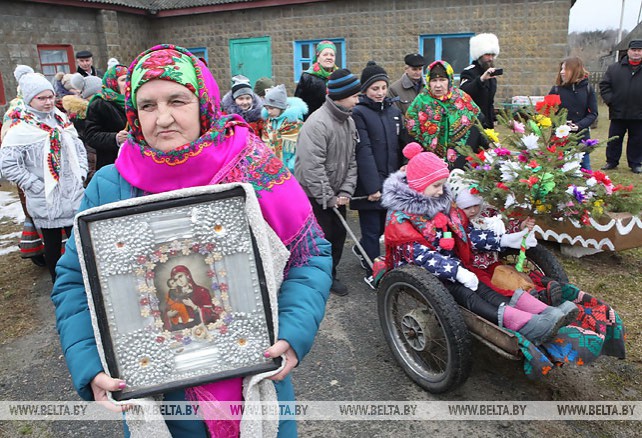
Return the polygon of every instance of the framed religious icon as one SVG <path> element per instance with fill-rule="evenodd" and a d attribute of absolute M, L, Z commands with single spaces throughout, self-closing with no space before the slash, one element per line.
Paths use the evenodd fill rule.
<path fill-rule="evenodd" d="M 246 210 L 247 192 L 239 186 L 227 190 L 164 198 L 160 195 L 137 198 L 81 213 L 77 218 L 82 264 L 92 303 L 95 330 L 110 376 L 125 380 L 127 388 L 112 394 L 115 400 L 137 398 L 225 379 L 276 370 L 280 365 L 280 359 L 265 358 L 264 353 L 274 342 L 272 303 L 267 290 L 264 266 Z"/>

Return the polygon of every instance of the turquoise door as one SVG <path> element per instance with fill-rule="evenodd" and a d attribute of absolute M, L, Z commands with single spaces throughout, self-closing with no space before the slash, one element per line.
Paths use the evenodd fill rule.
<path fill-rule="evenodd" d="M 233 39 L 229 41 L 230 54 L 231 76 L 242 74 L 251 80 L 252 86 L 260 77 L 272 77 L 271 37 L 262 37 L 237 39 Z"/>

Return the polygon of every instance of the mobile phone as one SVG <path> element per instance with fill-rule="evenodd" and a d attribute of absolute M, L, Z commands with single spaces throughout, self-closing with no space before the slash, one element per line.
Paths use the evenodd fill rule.
<path fill-rule="evenodd" d="M 503 75 L 503 68 L 498 68 L 493 71 L 493 72 L 489 74 L 491 77 Z"/>

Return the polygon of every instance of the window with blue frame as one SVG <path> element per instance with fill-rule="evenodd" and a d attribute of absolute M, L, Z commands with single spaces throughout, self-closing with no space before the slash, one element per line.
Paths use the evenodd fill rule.
<path fill-rule="evenodd" d="M 429 35 L 420 36 L 420 50 L 427 62 L 429 64 L 436 60 L 443 60 L 449 63 L 453 68 L 457 80 L 462 70 L 472 62 L 469 52 L 469 40 L 475 33 L 462 33 L 460 34 L 451 34 Z"/>
<path fill-rule="evenodd" d="M 314 40 L 294 41 L 294 81 L 297 83 L 302 73 L 312 65 L 317 44 L 324 40 L 318 39 L 320 40 Z M 331 39 L 325 39 L 334 43 L 337 49 L 335 64 L 341 68 L 345 68 L 345 38 L 333 38 Z"/>
<path fill-rule="evenodd" d="M 204 59 L 206 64 L 210 63 L 209 62 L 208 55 L 208 51 L 206 47 L 197 47 L 193 48 L 188 48 L 186 49 L 192 53 L 192 54 L 198 58 L 200 58 Z"/>

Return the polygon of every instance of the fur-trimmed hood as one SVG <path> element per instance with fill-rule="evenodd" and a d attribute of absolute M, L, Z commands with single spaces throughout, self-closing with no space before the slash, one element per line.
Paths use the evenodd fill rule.
<path fill-rule="evenodd" d="M 62 98 L 62 103 L 63 107 L 70 117 L 70 118 L 85 119 L 87 113 L 87 109 L 89 102 L 76 95 L 67 95 Z"/>
<path fill-rule="evenodd" d="M 308 114 L 308 107 L 306 103 L 300 98 L 296 97 L 287 97 L 287 108 L 282 112 L 280 116 L 275 119 L 290 122 L 302 121 L 305 115 Z M 266 109 L 263 107 L 261 111 L 261 115 L 266 121 L 269 117 Z"/>
<path fill-rule="evenodd" d="M 438 198 L 433 198 L 427 197 L 409 187 L 406 178 L 406 173 L 403 171 L 397 171 L 389 176 L 384 182 L 382 196 L 382 205 L 388 209 L 402 211 L 411 214 L 425 215 L 430 220 L 439 212 L 447 214 L 452 206 L 452 196 L 447 186 L 444 186 L 444 193 Z"/>
<path fill-rule="evenodd" d="M 497 36 L 491 33 L 482 33 L 471 37 L 470 42 L 470 55 L 473 60 L 479 59 L 482 55 L 486 54 L 490 54 L 499 55 L 500 51 L 499 43 Z"/>
<path fill-rule="evenodd" d="M 252 107 L 248 111 L 244 111 L 236 104 L 231 91 L 230 91 L 222 98 L 221 104 L 223 111 L 228 114 L 237 114 L 244 118 L 247 122 L 252 123 L 261 119 L 261 112 L 263 108 L 263 102 L 261 98 L 253 92 L 252 95 Z"/>

